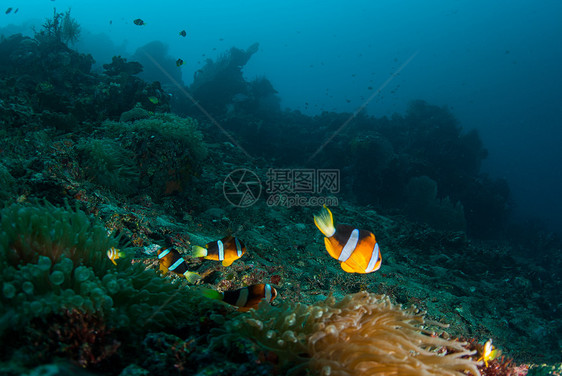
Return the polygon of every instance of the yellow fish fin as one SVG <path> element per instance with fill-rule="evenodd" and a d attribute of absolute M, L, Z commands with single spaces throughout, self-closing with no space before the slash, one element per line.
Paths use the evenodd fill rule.
<path fill-rule="evenodd" d="M 346 263 L 342 262 L 340 264 L 343 270 L 348 273 L 355 273 L 356 271 Z"/>
<path fill-rule="evenodd" d="M 314 220 L 315 224 L 320 231 L 327 237 L 331 237 L 336 231 L 333 224 L 333 216 L 330 210 L 324 205 L 321 211 L 318 215 L 314 215 Z"/>
<path fill-rule="evenodd" d="M 206 257 L 208 253 L 207 249 L 203 247 L 195 245 L 195 246 L 192 247 L 192 257 Z"/>
<path fill-rule="evenodd" d="M 222 265 L 225 267 L 227 267 L 231 265 L 235 260 L 231 259 L 226 259 L 222 261 Z"/>
<path fill-rule="evenodd" d="M 194 283 L 202 278 L 200 275 L 194 272 L 185 271 L 184 275 L 189 283 Z"/>

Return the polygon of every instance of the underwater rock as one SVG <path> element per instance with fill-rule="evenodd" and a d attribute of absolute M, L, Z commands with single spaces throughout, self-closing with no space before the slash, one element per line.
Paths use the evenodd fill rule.
<path fill-rule="evenodd" d="M 253 54 L 257 52 L 259 48 L 259 43 L 254 43 L 246 50 L 233 47 L 214 61 L 208 59 L 205 65 L 195 73 L 193 82 L 189 87 L 190 92 L 200 105 L 213 114 L 224 114 L 227 110 L 227 105 L 231 103 L 233 97 L 240 94 L 249 95 L 249 85 L 243 77 L 242 70 Z"/>
<path fill-rule="evenodd" d="M 40 113 L 40 119 L 45 127 L 53 127 L 60 130 L 65 131 L 70 131 L 74 129 L 78 124 L 77 119 L 70 113 L 54 112 L 47 110 Z"/>
<path fill-rule="evenodd" d="M 123 58 L 120 56 L 114 56 L 111 63 L 103 65 L 104 73 L 109 76 L 128 75 L 135 75 L 142 72 L 143 68 L 141 64 L 137 62 L 127 62 L 127 59 Z"/>
<path fill-rule="evenodd" d="M 207 219 L 215 221 L 220 220 L 226 215 L 226 211 L 224 209 L 220 208 L 210 208 L 201 214 L 201 215 Z"/>

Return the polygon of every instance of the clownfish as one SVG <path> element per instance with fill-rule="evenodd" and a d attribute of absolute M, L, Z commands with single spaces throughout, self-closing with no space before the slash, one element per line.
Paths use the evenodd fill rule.
<path fill-rule="evenodd" d="M 365 230 L 361 230 L 348 225 L 339 225 L 334 228 L 332 212 L 324 205 L 320 214 L 314 216 L 314 221 L 319 230 L 325 235 L 325 245 L 328 252 L 331 256 L 341 262 L 341 266 L 343 270 L 349 273 L 370 273 L 379 269 L 382 261 L 379 246 L 372 232 Z"/>
<path fill-rule="evenodd" d="M 493 360 L 497 358 L 501 355 L 501 350 L 496 349 L 495 350 L 493 345 L 492 344 L 492 339 L 489 339 L 484 345 L 481 351 L 478 351 L 482 354 L 481 355 L 477 362 L 484 361 L 486 367 L 488 367 L 488 362 Z"/>
<path fill-rule="evenodd" d="M 230 236 L 228 236 L 220 240 L 208 243 L 204 247 L 198 246 L 193 246 L 192 257 L 202 257 L 211 260 L 222 261 L 222 265 L 226 267 L 231 265 L 236 260 L 243 256 L 246 251 L 246 247 L 242 241 L 237 238 Z"/>
<path fill-rule="evenodd" d="M 125 253 L 114 247 L 112 247 L 107 251 L 107 255 L 108 257 L 114 265 L 116 265 L 118 264 L 114 261 L 117 259 L 121 258 L 125 256 Z"/>
<path fill-rule="evenodd" d="M 269 304 L 274 300 L 277 295 L 277 292 L 275 288 L 269 284 L 256 284 L 235 290 L 220 292 L 209 289 L 204 291 L 203 294 L 209 298 L 221 300 L 231 305 L 238 307 L 238 310 L 242 312 L 246 312 L 253 308 L 256 308 L 264 298 Z"/>
<path fill-rule="evenodd" d="M 188 282 L 193 283 L 202 277 L 198 274 L 187 270 L 187 264 L 183 258 L 175 248 L 160 248 L 157 252 L 160 266 L 160 270 L 165 273 L 169 271 L 176 273 L 176 274 L 185 276 Z"/>

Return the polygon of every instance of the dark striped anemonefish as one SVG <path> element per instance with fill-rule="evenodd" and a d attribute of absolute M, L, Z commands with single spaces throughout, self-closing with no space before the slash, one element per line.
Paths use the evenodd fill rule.
<path fill-rule="evenodd" d="M 211 260 L 222 261 L 222 265 L 226 267 L 231 265 L 236 260 L 240 258 L 246 251 L 246 247 L 244 243 L 236 237 L 228 236 L 220 240 L 208 243 L 204 247 L 198 246 L 193 246 L 192 257 L 202 257 Z"/>
<path fill-rule="evenodd" d="M 253 308 L 257 307 L 261 301 L 265 299 L 269 304 L 273 301 L 277 295 L 277 292 L 275 288 L 269 284 L 257 284 L 249 286 L 240 289 L 221 292 L 209 289 L 202 293 L 209 298 L 218 299 L 235 306 L 242 312 L 246 312 Z"/>
<path fill-rule="evenodd" d="M 372 232 L 365 230 L 361 230 L 348 225 L 339 225 L 334 228 L 332 213 L 325 205 L 319 215 L 314 215 L 314 221 L 319 230 L 325 235 L 325 245 L 328 252 L 331 256 L 341 262 L 341 266 L 343 270 L 349 273 L 370 273 L 379 269 L 381 265 L 381 255 L 379 246 Z"/>
<path fill-rule="evenodd" d="M 183 258 L 175 248 L 160 248 L 157 253 L 160 266 L 160 270 L 165 273 L 170 271 L 179 275 L 184 275 L 188 282 L 193 283 L 202 277 L 198 274 L 187 270 L 187 264 Z"/>

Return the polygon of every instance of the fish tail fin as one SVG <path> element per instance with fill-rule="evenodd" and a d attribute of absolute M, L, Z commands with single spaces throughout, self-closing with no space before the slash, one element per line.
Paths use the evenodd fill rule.
<path fill-rule="evenodd" d="M 195 257 L 206 257 L 207 255 L 207 249 L 203 247 L 195 245 L 195 246 L 192 247 L 192 256 Z"/>
<path fill-rule="evenodd" d="M 327 237 L 332 237 L 336 230 L 333 223 L 333 216 L 330 210 L 324 205 L 321 211 L 318 215 L 314 215 L 314 221 L 317 228 Z"/>
<path fill-rule="evenodd" d="M 208 288 L 201 288 L 200 291 L 202 295 L 210 299 L 221 300 L 223 300 L 223 294 L 215 290 Z"/>
<path fill-rule="evenodd" d="M 189 283 L 194 283 L 202 278 L 200 275 L 194 272 L 192 272 L 186 271 L 184 274 L 185 277 Z"/>

